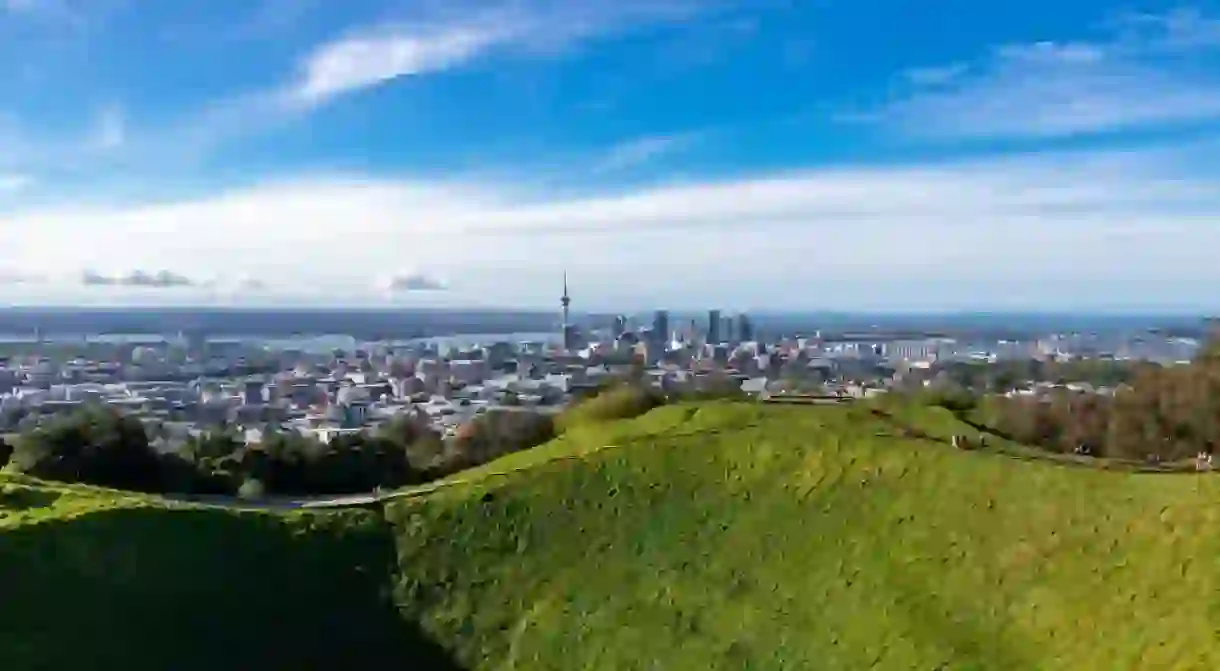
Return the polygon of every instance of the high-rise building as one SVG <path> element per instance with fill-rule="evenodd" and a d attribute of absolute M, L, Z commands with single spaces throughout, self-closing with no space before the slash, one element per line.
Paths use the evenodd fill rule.
<path fill-rule="evenodd" d="M 613 336 L 617 338 L 623 335 L 627 330 L 627 317 L 624 315 L 619 315 L 615 317 L 613 331 Z"/>
<path fill-rule="evenodd" d="M 670 341 L 671 337 L 669 326 L 669 316 L 667 311 L 663 310 L 657 310 L 654 314 L 652 331 L 655 342 L 659 345 L 665 345 Z"/>
<path fill-rule="evenodd" d="M 717 344 L 721 343 L 721 311 L 713 309 L 708 312 L 707 342 L 711 344 Z"/>
<path fill-rule="evenodd" d="M 735 324 L 733 318 L 726 316 L 723 320 L 722 332 L 724 335 L 725 340 L 730 342 L 735 341 L 737 335 L 734 329 Z"/>
<path fill-rule="evenodd" d="M 738 323 L 738 336 L 740 341 L 745 342 L 750 342 L 754 340 L 755 335 L 752 323 L 748 315 L 744 314 L 740 314 L 737 319 Z"/>

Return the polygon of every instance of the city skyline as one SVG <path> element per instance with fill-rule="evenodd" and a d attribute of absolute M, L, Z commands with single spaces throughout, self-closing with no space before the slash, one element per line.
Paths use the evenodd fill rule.
<path fill-rule="evenodd" d="M 419 3 L 373 0 L 339 4 L 222 0 L 192 7 L 132 1 L 25 0 L 0 7 L 0 238 L 0 302 L 33 305 L 267 305 L 546 308 L 554 303 L 554 277 L 569 268 L 590 311 L 722 308 L 727 311 L 830 310 L 928 312 L 971 310 L 1220 312 L 1220 266 L 1211 262 L 1220 234 L 1220 15 L 1209 6 L 1167 5 L 1153 12 L 1123 11 L 1099 0 L 1005 8 L 954 0 L 934 14 L 888 0 L 829 7 L 765 0 L 621 0 Z"/>

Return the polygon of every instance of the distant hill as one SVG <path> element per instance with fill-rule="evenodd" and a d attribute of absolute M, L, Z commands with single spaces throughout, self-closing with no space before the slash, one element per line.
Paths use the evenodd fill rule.
<path fill-rule="evenodd" d="M 370 511 L 276 514 L 170 509 L 152 499 L 0 480 L 0 655 L 7 668 L 358 668 L 379 654 L 403 668 L 530 669 L 1019 669 L 1220 668 L 1216 581 L 1220 477 L 1137 474 L 1065 467 L 949 448 L 947 437 L 966 429 L 942 409 L 899 408 L 887 416 L 864 403 L 842 408 L 721 403 L 666 406 L 634 420 L 577 425 L 556 441 L 430 485 L 386 506 L 385 519 Z"/>

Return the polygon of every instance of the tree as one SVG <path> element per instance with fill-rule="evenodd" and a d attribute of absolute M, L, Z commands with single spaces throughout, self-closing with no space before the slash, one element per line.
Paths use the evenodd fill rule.
<path fill-rule="evenodd" d="M 4 439 L 0 437 L 0 469 L 3 469 L 8 464 L 13 453 L 13 447 Z"/>
<path fill-rule="evenodd" d="M 257 479 L 253 478 L 248 478 L 242 484 L 238 490 L 237 495 L 240 498 L 253 501 L 264 498 L 266 493 L 263 483 Z"/>
<path fill-rule="evenodd" d="M 504 455 L 534 447 L 550 440 L 556 436 L 556 428 L 553 416 L 537 412 L 498 410 L 480 416 L 460 427 L 450 443 L 445 465 L 445 469 L 458 470 L 488 462 Z"/>
<path fill-rule="evenodd" d="M 558 420 L 560 433 L 574 426 L 586 423 L 595 423 L 632 418 L 643 414 L 664 403 L 664 398 L 655 390 L 638 385 L 628 384 L 621 384 L 602 390 L 594 396 L 580 401 L 562 413 Z"/>
<path fill-rule="evenodd" d="M 426 419 L 414 414 L 403 413 L 395 416 L 379 431 L 378 435 L 405 449 L 409 446 L 435 432 L 429 426 Z"/>
<path fill-rule="evenodd" d="M 71 482 L 80 482 L 141 491 L 163 491 L 161 457 L 149 444 L 141 421 L 101 405 L 86 407 L 63 417 L 53 419 L 47 424 L 21 436 L 13 452 L 11 461 L 15 470 L 42 478 Z"/>

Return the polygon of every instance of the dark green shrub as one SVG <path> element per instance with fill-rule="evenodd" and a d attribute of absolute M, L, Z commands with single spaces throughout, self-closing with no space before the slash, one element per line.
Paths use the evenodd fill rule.
<path fill-rule="evenodd" d="M 558 420 L 558 428 L 561 433 L 575 426 L 634 418 L 643 414 L 663 404 L 665 400 L 659 393 L 641 386 L 623 384 L 603 391 L 592 397 L 577 403 L 561 415 Z"/>

